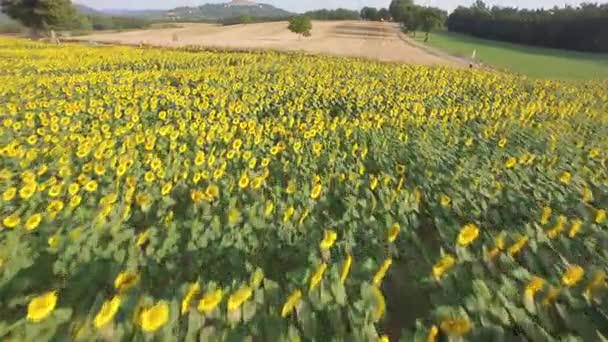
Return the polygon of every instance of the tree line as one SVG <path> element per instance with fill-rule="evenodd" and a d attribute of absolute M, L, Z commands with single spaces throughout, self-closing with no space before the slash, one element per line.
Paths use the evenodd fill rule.
<path fill-rule="evenodd" d="M 577 7 L 567 6 L 563 8 L 542 9 L 532 10 L 493 6 L 489 8 L 483 1 L 479 0 L 469 7 L 459 7 L 448 16 L 447 25 L 449 31 L 463 33 L 482 38 L 536 46 L 591 52 L 608 52 L 608 4 L 601 5 L 597 4 L 584 3 Z"/>
<path fill-rule="evenodd" d="M 65 31 L 115 30 L 145 28 L 151 25 L 151 21 L 141 18 L 136 18 L 116 16 L 109 16 L 94 14 L 85 14 L 81 13 L 75 8 L 70 0 L 0 0 L 0 10 L 7 15 L 32 31 L 33 36 L 37 36 L 42 33 L 52 30 Z"/>
<path fill-rule="evenodd" d="M 425 41 L 428 41 L 430 32 L 444 23 L 447 17 L 447 12 L 441 9 L 435 7 L 414 5 L 413 0 L 392 0 L 389 6 L 389 12 L 393 20 L 400 23 L 404 32 L 411 32 L 415 35 L 417 31 L 422 31 L 426 33 Z"/>

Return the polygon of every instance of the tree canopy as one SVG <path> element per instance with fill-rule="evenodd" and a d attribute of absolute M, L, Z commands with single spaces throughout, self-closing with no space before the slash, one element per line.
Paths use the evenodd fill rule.
<path fill-rule="evenodd" d="M 2 11 L 12 18 L 20 22 L 25 26 L 37 30 L 44 30 L 62 28 L 72 25 L 75 22 L 76 12 L 70 0 L 1 0 L 0 4 Z"/>
<path fill-rule="evenodd" d="M 317 20 L 356 20 L 360 18 L 359 12 L 341 8 L 331 10 L 325 9 L 310 11 L 306 12 L 304 15 L 312 19 Z"/>
<path fill-rule="evenodd" d="M 450 15 L 447 21 L 447 26 L 450 31 L 469 34 L 477 37 L 523 44 L 582 51 L 597 52 L 608 52 L 608 4 L 583 4 L 578 7 L 571 7 L 531 10 L 496 6 L 489 8 L 482 0 L 478 0 L 470 7 L 459 7 Z"/>
<path fill-rule="evenodd" d="M 289 23 L 288 29 L 291 31 L 300 35 L 304 35 L 306 36 L 310 35 L 310 31 L 312 28 L 312 24 L 309 17 L 305 16 L 296 16 L 291 19 Z"/>

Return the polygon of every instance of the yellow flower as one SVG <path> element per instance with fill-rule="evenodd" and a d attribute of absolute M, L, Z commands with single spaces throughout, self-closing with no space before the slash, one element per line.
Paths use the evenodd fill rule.
<path fill-rule="evenodd" d="M 73 196 L 79 191 L 80 187 L 81 186 L 77 183 L 71 183 L 68 187 L 68 193 L 72 196 Z"/>
<path fill-rule="evenodd" d="M 517 163 L 517 159 L 514 157 L 509 157 L 505 163 L 505 165 L 507 168 L 511 168 L 515 167 Z"/>
<path fill-rule="evenodd" d="M 457 239 L 457 243 L 462 246 L 467 246 L 469 245 L 477 239 L 479 235 L 479 231 L 478 227 L 474 224 L 466 224 L 461 230 L 459 234 Z"/>
<path fill-rule="evenodd" d="M 508 140 L 506 138 L 502 138 L 499 142 L 498 145 L 499 147 L 504 148 L 506 145 Z"/>
<path fill-rule="evenodd" d="M 322 241 L 320 243 L 320 248 L 323 250 L 328 250 L 332 247 L 335 242 L 337 238 L 337 234 L 334 230 L 324 231 L 324 237 Z"/>
<path fill-rule="evenodd" d="M 372 191 L 376 189 L 378 184 L 378 178 L 376 176 L 372 176 L 370 182 L 370 188 Z"/>
<path fill-rule="evenodd" d="M 274 210 L 274 206 L 273 202 L 269 201 L 266 204 L 264 211 L 264 217 L 268 217 L 272 214 Z"/>
<path fill-rule="evenodd" d="M 89 192 L 93 192 L 97 190 L 98 186 L 97 182 L 93 180 L 89 180 L 85 185 L 85 190 Z"/>
<path fill-rule="evenodd" d="M 187 312 L 191 302 L 194 297 L 200 293 L 200 285 L 198 281 L 189 286 L 188 290 L 184 298 L 181 303 L 181 311 L 180 311 L 182 315 L 186 313 Z"/>
<path fill-rule="evenodd" d="M 48 238 L 48 244 L 50 248 L 55 249 L 58 247 L 60 241 L 59 236 L 55 234 L 55 235 L 52 236 Z"/>
<path fill-rule="evenodd" d="M 353 259 L 351 255 L 348 255 L 346 261 L 345 261 L 341 272 L 340 279 L 341 283 L 344 283 L 347 278 L 351 268 Z"/>
<path fill-rule="evenodd" d="M 587 203 L 593 200 L 593 194 L 591 190 L 587 187 L 584 187 L 582 190 L 582 201 L 586 203 Z"/>
<path fill-rule="evenodd" d="M 223 296 L 223 291 L 220 289 L 216 289 L 205 294 L 199 302 L 198 306 L 198 310 L 203 313 L 209 313 L 217 307 L 221 301 Z"/>
<path fill-rule="evenodd" d="M 263 185 L 265 178 L 260 176 L 254 178 L 251 183 L 251 187 L 254 189 L 258 189 Z"/>
<path fill-rule="evenodd" d="M 62 189 L 61 185 L 54 185 L 52 186 L 51 186 L 48 192 L 49 196 L 52 197 L 56 197 L 60 195 Z"/>
<path fill-rule="evenodd" d="M 205 191 L 205 195 L 206 195 L 208 199 L 214 199 L 218 197 L 219 195 L 219 187 L 216 185 L 212 184 L 208 185 L 208 186 Z"/>
<path fill-rule="evenodd" d="M 254 290 L 255 289 L 259 288 L 261 284 L 264 279 L 264 273 L 262 269 L 257 269 L 252 275 L 250 281 L 251 286 Z"/>
<path fill-rule="evenodd" d="M 43 216 L 39 213 L 33 215 L 28 218 L 25 224 L 25 228 L 29 231 L 35 230 L 39 225 L 41 221 L 42 217 Z"/>
<path fill-rule="evenodd" d="M 313 199 L 317 199 L 320 195 L 322 191 L 322 185 L 320 184 L 315 184 L 311 192 L 310 197 Z"/>
<path fill-rule="evenodd" d="M 391 258 L 387 258 L 383 263 L 379 269 L 375 274 L 373 278 L 373 283 L 376 287 L 380 285 L 388 270 L 392 263 L 392 259 Z"/>
<path fill-rule="evenodd" d="M 231 208 L 228 213 L 228 220 L 229 224 L 234 225 L 235 225 L 240 221 L 241 217 L 241 213 L 237 209 Z"/>
<path fill-rule="evenodd" d="M 544 279 L 536 276 L 534 276 L 527 285 L 524 293 L 526 297 L 531 298 L 533 298 L 537 292 L 541 290 L 546 282 Z"/>
<path fill-rule="evenodd" d="M 139 322 L 143 331 L 146 332 L 153 332 L 165 325 L 169 318 L 169 307 L 167 303 L 162 301 L 149 308 L 143 310 L 140 315 Z"/>
<path fill-rule="evenodd" d="M 139 275 L 125 271 L 126 272 L 121 272 L 116 278 L 114 282 L 114 286 L 118 291 L 123 292 L 135 286 L 136 286 L 139 281 Z"/>
<path fill-rule="evenodd" d="M 312 292 L 318 285 L 322 279 L 323 276 L 327 268 L 327 264 L 326 263 L 322 263 L 317 269 L 311 278 L 309 288 L 309 292 Z"/>
<path fill-rule="evenodd" d="M 565 184 L 569 184 L 571 180 L 572 176 L 570 172 L 564 171 L 566 172 L 563 172 L 559 179 L 561 183 Z"/>
<path fill-rule="evenodd" d="M 22 199 L 26 200 L 32 197 L 36 191 L 37 187 L 37 183 L 29 183 L 25 185 L 19 190 L 19 194 Z"/>
<path fill-rule="evenodd" d="M 97 329 L 101 328 L 107 324 L 113 319 L 119 308 L 121 303 L 121 297 L 117 295 L 110 300 L 106 300 L 102 305 L 102 306 L 97 314 L 94 319 L 94 325 Z"/>
<path fill-rule="evenodd" d="M 15 187 L 10 187 L 4 191 L 2 197 L 3 201 L 7 202 L 12 200 L 16 196 L 17 190 Z"/>
<path fill-rule="evenodd" d="M 442 194 L 440 197 L 440 205 L 445 208 L 447 208 L 451 207 L 451 199 L 449 196 Z"/>
<path fill-rule="evenodd" d="M 448 254 L 444 256 L 433 266 L 433 275 L 438 282 L 443 275 L 454 267 L 456 263 L 456 259 L 451 255 Z"/>
<path fill-rule="evenodd" d="M 295 208 L 293 206 L 289 206 L 291 207 L 287 208 L 285 212 L 284 211 L 283 222 L 286 222 L 290 220 L 294 213 L 295 212 Z"/>
<path fill-rule="evenodd" d="M 427 338 L 427 342 L 436 342 L 437 340 L 438 332 L 439 334 L 438 327 L 435 325 L 433 325 L 430 329 Z"/>
<path fill-rule="evenodd" d="M 51 291 L 43 294 L 31 300 L 28 305 L 27 312 L 27 320 L 34 322 L 39 322 L 43 320 L 49 316 L 54 310 L 56 306 L 58 298 L 57 291 Z"/>
<path fill-rule="evenodd" d="M 576 219 L 572 221 L 572 224 L 569 232 L 568 235 L 571 238 L 573 238 L 578 234 L 582 227 L 583 221 L 579 219 Z"/>
<path fill-rule="evenodd" d="M 293 181 L 289 181 L 288 185 L 286 189 L 286 193 L 288 194 L 292 194 L 295 193 L 296 189 L 296 183 Z"/>
<path fill-rule="evenodd" d="M 162 187 L 161 192 L 162 195 L 166 195 L 169 194 L 173 186 L 170 182 L 168 183 L 167 183 Z"/>
<path fill-rule="evenodd" d="M 286 318 L 289 316 L 298 303 L 302 297 L 302 291 L 298 290 L 295 290 L 287 299 L 287 301 L 283 305 L 283 309 L 281 309 L 281 317 Z"/>
<path fill-rule="evenodd" d="M 247 173 L 243 173 L 239 180 L 238 186 L 242 189 L 246 188 L 249 184 L 250 181 L 248 176 Z"/>
<path fill-rule="evenodd" d="M 378 342 L 390 342 L 389 337 L 386 335 L 381 335 L 383 336 L 379 337 Z"/>
<path fill-rule="evenodd" d="M 566 270 L 562 276 L 562 283 L 566 286 L 570 287 L 574 286 L 579 283 L 582 279 L 584 275 L 584 270 L 581 266 L 575 265 L 570 265 Z"/>
<path fill-rule="evenodd" d="M 472 330 L 472 326 L 471 322 L 467 319 L 463 318 L 456 318 L 450 319 L 445 320 L 440 323 L 440 327 L 443 332 L 450 335 L 463 336 L 467 334 Z"/>
<path fill-rule="evenodd" d="M 389 228 L 388 233 L 388 241 L 391 242 L 391 243 L 395 241 L 400 231 L 400 225 L 397 223 L 395 223 Z"/>
<path fill-rule="evenodd" d="M 566 216 L 561 215 L 558 217 L 558 221 L 556 224 L 552 229 L 547 232 L 547 236 L 551 239 L 555 239 L 556 237 L 562 233 L 565 228 L 564 226 L 567 220 Z"/>
<path fill-rule="evenodd" d="M 511 256 L 516 256 L 527 243 L 529 239 L 527 236 L 521 236 L 513 245 L 509 247 L 508 251 Z"/>
<path fill-rule="evenodd" d="M 16 213 L 14 213 L 4 218 L 2 222 L 5 227 L 8 228 L 14 228 L 19 224 L 21 220 L 18 214 Z"/>
<path fill-rule="evenodd" d="M 202 191 L 198 190 L 193 190 L 191 193 L 191 198 L 193 202 L 198 203 L 205 199 L 205 195 Z"/>
<path fill-rule="evenodd" d="M 237 309 L 243 305 L 243 303 L 247 301 L 252 295 L 252 289 L 248 286 L 243 286 L 240 288 L 229 297 L 227 307 L 228 305 L 228 310 L 231 311 Z"/>
<path fill-rule="evenodd" d="M 137 237 L 136 245 L 141 248 L 142 247 L 148 242 L 150 234 L 150 230 L 147 230 L 139 234 L 138 239 Z"/>
<path fill-rule="evenodd" d="M 595 223 L 600 224 L 605 220 L 607 215 L 606 214 L 606 210 L 602 209 L 596 212 Z"/>
<path fill-rule="evenodd" d="M 377 304 L 376 308 L 375 309 L 373 317 L 375 322 L 379 321 L 383 316 L 386 310 L 386 304 L 384 296 L 378 286 L 372 286 L 372 291 L 376 300 Z"/>
<path fill-rule="evenodd" d="M 548 223 L 552 213 L 552 209 L 549 207 L 544 207 L 542 211 L 541 219 L 540 221 L 541 225 L 545 225 Z"/>
<path fill-rule="evenodd" d="M 601 151 L 599 148 L 594 148 L 590 150 L 589 155 L 590 158 L 593 159 L 600 155 Z"/>
<path fill-rule="evenodd" d="M 81 202 L 82 198 L 80 195 L 73 196 L 70 200 L 69 204 L 70 208 L 74 208 L 78 206 Z"/>

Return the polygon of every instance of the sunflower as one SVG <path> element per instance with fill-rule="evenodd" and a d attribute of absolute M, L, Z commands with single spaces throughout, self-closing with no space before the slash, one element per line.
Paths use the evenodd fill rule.
<path fill-rule="evenodd" d="M 334 230 L 324 231 L 324 237 L 320 243 L 320 246 L 321 250 L 328 250 L 332 247 L 335 242 L 337 238 L 337 234 Z"/>
<path fill-rule="evenodd" d="M 165 325 L 169 318 L 169 307 L 167 303 L 162 301 L 153 306 L 142 311 L 139 318 L 139 323 L 141 327 L 144 332 L 153 332 Z"/>
<path fill-rule="evenodd" d="M 284 304 L 281 311 L 281 316 L 284 318 L 288 317 L 290 314 L 294 309 L 300 300 L 302 296 L 302 292 L 298 289 L 299 290 L 296 290 L 289 296 L 287 300 Z"/>
<path fill-rule="evenodd" d="M 229 297 L 227 305 L 229 311 L 235 310 L 242 306 L 244 302 L 248 300 L 252 296 L 253 292 L 249 286 L 242 286 Z"/>
<path fill-rule="evenodd" d="M 58 298 L 57 291 L 51 291 L 43 294 L 31 300 L 28 305 L 27 310 L 27 319 L 32 322 L 39 322 L 43 320 L 49 316 L 54 310 L 56 306 Z"/>
<path fill-rule="evenodd" d="M 316 200 L 320 195 L 322 191 L 322 185 L 319 183 L 318 183 L 313 186 L 313 187 L 310 195 L 311 199 Z"/>
<path fill-rule="evenodd" d="M 25 227 L 28 231 L 32 231 L 36 229 L 39 225 L 42 219 L 42 215 L 39 213 L 35 213 L 37 214 L 34 214 L 27 219 L 25 223 Z"/>
<path fill-rule="evenodd" d="M 400 227 L 399 223 L 393 223 L 389 229 L 388 230 L 388 241 L 390 242 L 394 242 L 396 239 L 400 231 Z"/>
<path fill-rule="evenodd" d="M 203 313 L 209 313 L 217 307 L 221 301 L 223 296 L 223 291 L 220 289 L 216 289 L 205 294 L 199 302 L 198 306 L 198 310 Z"/>
<path fill-rule="evenodd" d="M 467 246 L 474 242 L 478 237 L 479 235 L 479 228 L 474 224 L 468 224 L 463 227 L 459 233 L 457 240 L 457 244 L 461 246 Z"/>
<path fill-rule="evenodd" d="M 116 295 L 111 299 L 104 302 L 101 307 L 94 319 L 94 325 L 97 329 L 101 328 L 110 322 L 114 317 L 118 311 L 122 300 L 120 296 Z"/>
<path fill-rule="evenodd" d="M 584 270 L 581 266 L 575 265 L 570 265 L 563 274 L 562 277 L 562 282 L 565 286 L 570 287 L 574 286 L 579 283 L 582 279 L 584 275 Z"/>
<path fill-rule="evenodd" d="M 320 283 L 327 268 L 327 264 L 326 263 L 322 263 L 317 269 L 313 275 L 312 275 L 309 286 L 309 292 L 312 292 L 319 284 Z"/>
<path fill-rule="evenodd" d="M 432 271 L 433 275 L 437 281 L 447 272 L 454 267 L 456 263 L 456 259 L 451 255 L 447 255 L 443 256 L 433 267 Z"/>

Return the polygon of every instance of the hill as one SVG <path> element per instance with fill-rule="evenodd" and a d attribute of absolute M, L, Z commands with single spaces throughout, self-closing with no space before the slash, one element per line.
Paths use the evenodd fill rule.
<path fill-rule="evenodd" d="M 180 7 L 165 13 L 167 17 L 182 21 L 201 19 L 214 20 L 220 20 L 228 18 L 243 16 L 270 18 L 275 18 L 286 17 L 292 15 L 290 12 L 280 9 L 268 4 L 257 4 L 251 1 L 239 0 L 234 1 L 222 4 L 207 4 L 196 7 Z"/>

